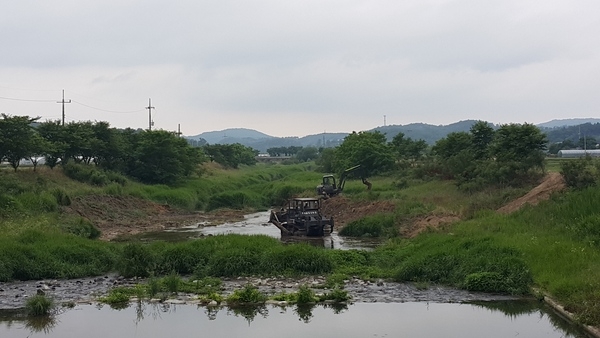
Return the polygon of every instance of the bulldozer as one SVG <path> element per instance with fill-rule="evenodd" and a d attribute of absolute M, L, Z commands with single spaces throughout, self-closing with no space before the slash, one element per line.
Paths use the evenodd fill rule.
<path fill-rule="evenodd" d="M 343 191 L 345 184 L 347 178 L 349 174 L 356 172 L 361 179 L 363 184 L 367 185 L 367 190 L 371 190 L 372 184 L 367 180 L 361 165 L 357 165 L 347 169 L 342 172 L 339 179 L 336 185 L 336 180 L 334 175 L 324 175 L 322 179 L 322 184 L 317 186 L 317 194 L 325 198 L 333 197 L 339 194 Z"/>
<path fill-rule="evenodd" d="M 281 236 L 323 237 L 330 234 L 333 230 L 334 222 L 333 217 L 327 218 L 321 214 L 321 200 L 318 198 L 294 198 L 289 200 L 287 206 L 278 211 L 272 210 L 269 221 L 281 230 Z"/>

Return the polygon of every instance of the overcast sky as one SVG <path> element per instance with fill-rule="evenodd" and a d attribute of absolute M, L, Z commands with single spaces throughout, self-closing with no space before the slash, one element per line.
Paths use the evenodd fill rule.
<path fill-rule="evenodd" d="M 154 128 L 176 130 L 179 123 L 185 136 L 229 128 L 250 128 L 275 136 L 301 136 L 320 133 L 368 130 L 384 124 L 384 114 L 387 125 L 419 122 L 440 125 L 473 118 L 495 123 L 539 123 L 559 118 L 600 117 L 600 0 L 387 0 L 257 0 L 164 1 L 154 0 L 21 0 L 4 2 L 0 14 L 0 112 L 15 115 L 42 116 L 42 120 L 61 118 L 61 90 L 65 91 L 67 121 L 88 120 L 108 121 L 114 127 L 148 128 L 148 98 L 152 98 Z"/>

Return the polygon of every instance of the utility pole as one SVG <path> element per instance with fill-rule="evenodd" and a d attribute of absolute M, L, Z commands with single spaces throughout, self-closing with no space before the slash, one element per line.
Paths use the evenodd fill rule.
<path fill-rule="evenodd" d="M 152 129 L 153 122 L 152 119 L 151 110 L 156 108 L 151 105 L 151 100 L 149 97 L 149 103 L 148 107 L 144 107 L 149 110 L 149 129 L 147 130 L 151 131 Z"/>
<path fill-rule="evenodd" d="M 62 126 L 64 126 L 65 120 L 65 103 L 71 103 L 71 100 L 65 101 L 64 94 L 64 88 L 62 91 L 62 99 L 61 101 L 57 101 L 57 103 L 62 103 Z"/>

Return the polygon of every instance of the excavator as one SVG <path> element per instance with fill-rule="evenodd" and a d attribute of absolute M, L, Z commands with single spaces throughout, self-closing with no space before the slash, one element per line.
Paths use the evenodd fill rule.
<path fill-rule="evenodd" d="M 322 184 L 317 186 L 317 194 L 326 198 L 332 197 L 338 195 L 343 191 L 345 184 L 348 175 L 354 172 L 358 172 L 358 175 L 361 179 L 363 184 L 367 185 L 367 190 L 371 189 L 372 185 L 366 178 L 360 164 L 347 169 L 343 171 L 337 183 L 335 178 L 333 175 L 327 175 L 323 176 L 322 180 Z"/>

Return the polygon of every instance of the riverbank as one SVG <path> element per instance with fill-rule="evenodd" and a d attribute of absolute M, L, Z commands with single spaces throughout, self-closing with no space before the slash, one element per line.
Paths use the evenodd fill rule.
<path fill-rule="evenodd" d="M 140 283 L 144 283 L 145 279 L 129 278 L 111 274 L 98 277 L 61 280 L 47 280 L 0 283 L 0 310 L 11 310 L 24 308 L 28 298 L 39 293 L 43 293 L 59 304 L 97 303 L 99 297 L 106 295 L 114 287 L 133 287 Z M 400 283 L 382 280 L 372 281 L 363 280 L 358 278 L 351 278 L 344 281 L 344 289 L 351 297 L 352 302 L 380 302 L 387 303 L 420 302 L 457 303 L 465 302 L 509 300 L 523 299 L 522 297 L 499 294 L 472 292 L 436 285 L 416 285 L 412 283 Z M 287 278 L 283 277 L 271 278 L 245 277 L 222 279 L 221 292 L 225 297 L 248 284 L 255 286 L 264 294 L 273 295 L 284 292 L 288 293 L 297 292 L 300 286 L 307 285 L 317 293 L 326 291 L 326 279 L 323 275 L 298 278 Z M 197 296 L 193 294 L 179 293 L 173 295 L 165 302 L 180 303 L 197 303 Z"/>

